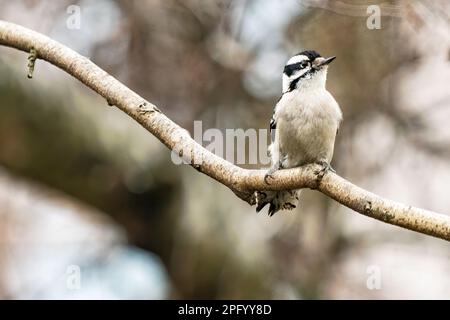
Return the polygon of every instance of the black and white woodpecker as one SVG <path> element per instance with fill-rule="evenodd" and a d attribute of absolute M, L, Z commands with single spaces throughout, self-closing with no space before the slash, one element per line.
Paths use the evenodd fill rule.
<path fill-rule="evenodd" d="M 325 170 L 332 170 L 330 164 L 333 155 L 335 139 L 342 117 L 342 113 L 338 104 L 326 88 L 327 67 L 336 57 L 324 58 L 315 51 L 310 50 L 299 53 L 290 58 L 284 67 L 282 83 L 282 95 L 275 107 L 270 124 L 270 129 L 272 136 L 272 143 L 269 148 L 272 166 L 266 175 L 266 182 L 276 170 L 296 167 L 312 163 L 321 164 Z M 297 206 L 300 193 L 300 190 L 287 190 L 285 191 L 260 191 L 256 192 L 257 209 L 258 213 L 265 205 L 269 204 L 269 217 L 283 209 L 291 210 Z"/>

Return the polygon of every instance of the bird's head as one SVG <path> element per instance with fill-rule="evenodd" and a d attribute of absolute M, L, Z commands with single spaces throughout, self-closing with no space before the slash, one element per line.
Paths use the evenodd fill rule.
<path fill-rule="evenodd" d="M 303 51 L 295 55 L 289 59 L 284 68 L 283 75 L 283 93 L 289 92 L 301 88 L 320 88 L 325 86 L 328 64 L 336 58 L 334 57 L 325 58 L 313 50 L 306 50 L 308 51 Z"/>

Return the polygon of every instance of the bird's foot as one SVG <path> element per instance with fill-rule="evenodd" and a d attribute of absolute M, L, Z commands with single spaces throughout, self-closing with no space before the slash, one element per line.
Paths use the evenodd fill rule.
<path fill-rule="evenodd" d="M 328 171 L 330 171 L 334 173 L 336 172 L 327 161 L 317 161 L 316 163 L 322 167 L 322 168 L 315 173 L 317 174 L 316 181 L 316 187 L 312 189 L 317 189 L 319 186 L 323 178 Z"/>
<path fill-rule="evenodd" d="M 269 169 L 264 176 L 264 180 L 266 184 L 270 184 L 269 179 L 273 179 L 273 174 L 279 169 L 275 167 L 274 167 L 270 169 Z"/>
<path fill-rule="evenodd" d="M 272 176 L 274 173 L 282 168 L 282 164 L 281 161 L 278 161 L 267 171 L 264 177 L 264 180 L 266 184 L 270 184 L 269 179 L 273 179 L 273 176 Z"/>
<path fill-rule="evenodd" d="M 336 172 L 332 167 L 327 161 L 322 160 L 315 163 L 320 164 L 318 165 L 322 166 L 322 170 L 325 174 L 328 171 L 330 171 L 334 173 L 336 173 Z"/>

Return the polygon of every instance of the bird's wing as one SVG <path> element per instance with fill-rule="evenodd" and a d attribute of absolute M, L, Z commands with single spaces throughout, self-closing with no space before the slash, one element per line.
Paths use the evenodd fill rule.
<path fill-rule="evenodd" d="M 272 132 L 272 130 L 276 129 L 276 125 L 275 112 L 274 112 L 270 121 L 269 128 L 270 128 L 270 132 Z"/>
<path fill-rule="evenodd" d="M 281 96 L 278 100 L 276 104 L 270 121 L 269 126 L 270 131 L 272 140 L 273 143 L 275 137 L 274 136 L 274 130 L 276 129 L 277 123 L 277 108 L 280 101 L 283 96 Z"/>

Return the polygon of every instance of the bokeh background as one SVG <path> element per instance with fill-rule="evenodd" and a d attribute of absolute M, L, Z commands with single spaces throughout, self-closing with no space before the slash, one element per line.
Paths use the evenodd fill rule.
<path fill-rule="evenodd" d="M 395 227 L 359 215 L 316 192 L 304 191 L 299 208 L 292 212 L 282 212 L 271 218 L 257 213 L 225 187 L 185 165 L 177 166 L 170 161 L 170 152 L 149 133 L 73 78 L 43 61 L 37 61 L 33 80 L 27 80 L 27 54 L 0 46 L 0 297 L 9 299 L 90 298 L 120 299 L 221 298 L 313 299 L 450 298 L 450 249 L 446 242 Z M 204 0 L 78 1 L 0 0 L 0 19 L 14 22 L 48 35 L 84 55 L 154 104 L 180 125 L 192 132 L 194 120 L 203 121 L 203 129 L 220 128 L 266 129 L 275 104 L 281 92 L 281 70 L 290 56 L 304 49 L 315 49 L 325 56 L 338 56 L 329 69 L 328 88 L 343 108 L 344 120 L 338 136 L 333 164 L 339 174 L 362 187 L 386 197 L 450 215 L 450 3 L 445 0 L 390 1 L 264 0 L 208 1 Z M 367 28 L 367 5 L 379 3 L 382 15 L 380 29 Z M 66 27 L 73 14 L 70 4 L 80 7 L 80 29 Z"/>

